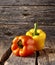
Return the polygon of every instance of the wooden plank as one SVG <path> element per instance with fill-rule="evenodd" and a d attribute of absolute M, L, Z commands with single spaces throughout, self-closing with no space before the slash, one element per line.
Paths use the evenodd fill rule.
<path fill-rule="evenodd" d="M 35 65 L 35 57 L 16 57 L 15 55 L 11 54 L 10 58 L 7 60 L 5 64 L 8 63 L 8 65 L 10 64 L 11 65 L 15 65 L 13 64 L 19 65 L 23 65 L 21 64 L 28 65 Z M 15 58 L 15 59 L 14 60 L 14 58 Z"/>
<path fill-rule="evenodd" d="M 55 0 L 0 0 L 0 5 L 55 5 Z"/>
<path fill-rule="evenodd" d="M 6 52 L 2 56 L 1 58 L 0 64 L 3 64 L 4 61 L 6 61 L 5 63 L 5 65 L 8 64 L 9 65 L 9 64 L 12 64 L 13 65 L 13 64 L 19 64 L 21 65 L 23 64 L 26 65 L 26 64 L 29 65 L 30 64 L 33 65 L 33 62 L 35 64 L 36 59 L 35 59 L 36 56 L 35 53 L 32 55 L 27 57 L 18 57 L 18 58 L 15 56 L 13 54 L 11 55 L 11 53 L 12 52 L 10 46 L 8 50 L 6 50 Z M 42 55 L 40 55 L 40 56 L 38 55 L 38 59 L 37 60 L 38 60 L 37 62 L 38 62 L 38 65 L 54 65 L 55 64 L 55 52 L 52 53 L 52 52 L 49 53 L 47 52 L 46 51 L 49 51 L 49 49 L 46 49 L 46 51 L 44 51 L 44 54 L 43 53 L 41 53 Z M 17 62 L 17 59 L 19 62 Z M 13 62 L 13 61 L 16 61 L 16 62 Z M 54 48 L 53 50 L 55 50 Z M 8 59 L 8 57 L 10 58 Z M 14 60 L 14 58 L 16 59 Z M 22 59 L 20 60 L 20 58 Z M 43 60 L 45 60 L 43 61 Z M 9 61 L 7 62 L 7 61 Z M 45 50 L 45 49 L 44 50 Z M 50 50 L 51 51 L 51 50 Z M 41 51 L 40 51 L 41 52 Z M 39 54 L 39 53 L 38 53 Z M 10 56 L 10 57 L 9 57 Z M 15 57 L 16 57 L 16 58 Z M 12 61 L 12 62 L 11 62 Z"/>
<path fill-rule="evenodd" d="M 40 65 L 55 65 L 55 53 L 50 54 L 52 53 L 48 54 L 48 56 L 46 55 L 41 57 L 41 55 L 38 60 L 40 61 L 38 61 Z"/>
<path fill-rule="evenodd" d="M 53 51 L 49 48 L 48 49 L 47 48 L 43 50 L 46 50 L 46 51 L 44 51 L 44 54 L 43 53 L 41 53 L 42 54 L 42 56 L 39 56 L 40 55 L 38 51 L 38 58 L 35 59 L 36 56 L 35 53 L 32 55 L 27 57 L 21 57 L 22 60 L 20 60 L 20 57 L 17 58 L 15 58 L 15 60 L 19 60 L 19 62 L 16 61 L 16 62 L 14 62 L 15 65 L 17 63 L 17 64 L 21 64 L 21 63 L 26 65 L 27 64 L 28 65 L 30 64 L 33 65 L 34 60 L 36 62 L 37 61 L 38 65 L 42 64 L 41 65 L 46 65 L 47 64 L 47 65 L 50 65 L 51 64 L 51 65 L 54 65 L 55 63 L 54 62 L 55 62 L 55 58 L 54 58 L 55 57 L 55 52 L 52 53 L 52 52 L 50 52 L 50 54 L 47 52 L 45 52 L 50 50 L 50 51 Z M 8 64 L 9 65 L 9 63 L 13 65 L 13 62 L 12 63 L 10 61 L 15 61 L 13 59 L 14 58 L 14 55 L 11 56 L 11 54 L 12 52 L 10 46 L 2 56 L 1 58 L 0 64 L 2 64 L 3 65 L 4 63 L 5 62 L 5 65 L 7 65 Z M 53 49 L 55 51 L 55 49 Z M 42 60 L 44 60 L 44 62 Z M 30 63 L 31 60 L 31 63 Z M 38 59 L 36 60 L 36 59 Z M 7 62 L 7 61 L 9 61 Z M 24 61 L 26 61 L 24 62 Z M 40 51 L 41 52 L 41 51 Z M 9 57 L 10 57 L 10 58 Z M 9 59 L 8 58 L 9 58 Z M 24 58 L 25 58 L 25 59 Z M 23 59 L 24 59 L 24 60 Z M 6 62 L 5 61 L 6 61 Z M 35 64 L 35 63 L 34 64 Z"/>
<path fill-rule="evenodd" d="M 0 6 L 0 23 L 9 24 L 17 24 L 21 22 L 22 23 L 31 23 L 38 22 L 38 24 L 43 25 L 49 25 L 47 26 L 51 25 L 50 26 L 54 25 L 55 27 L 55 21 L 54 23 L 55 19 L 55 7 L 53 6 Z"/>
<path fill-rule="evenodd" d="M 10 65 L 8 64 L 12 65 L 16 64 L 17 65 L 23 65 L 21 64 L 28 65 L 35 65 L 35 57 L 30 58 L 32 57 L 17 57 L 12 54 L 8 60 L 6 61 L 5 65 L 7 64 Z M 48 58 L 47 60 L 47 56 L 42 56 L 41 58 L 41 55 L 38 59 L 38 65 L 55 65 L 55 58 L 54 60 L 55 54 L 50 54 L 49 53 Z M 25 60 L 24 61 L 24 59 L 25 59 Z"/>

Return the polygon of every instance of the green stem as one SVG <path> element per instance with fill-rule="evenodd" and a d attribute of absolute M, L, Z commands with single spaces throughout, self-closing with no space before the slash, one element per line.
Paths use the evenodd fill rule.
<path fill-rule="evenodd" d="M 19 48 L 23 48 L 22 41 L 20 39 L 17 44 L 18 44 Z"/>
<path fill-rule="evenodd" d="M 39 33 L 37 31 L 38 27 L 37 23 L 34 23 L 34 35 L 39 35 Z"/>

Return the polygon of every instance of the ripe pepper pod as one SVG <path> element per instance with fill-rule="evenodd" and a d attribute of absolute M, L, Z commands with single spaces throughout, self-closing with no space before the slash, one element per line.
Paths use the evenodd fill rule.
<path fill-rule="evenodd" d="M 11 49 L 14 55 L 19 56 L 27 56 L 32 54 L 33 53 L 34 53 L 35 48 L 34 50 L 35 46 L 35 42 L 32 37 L 28 36 L 16 36 L 13 40 L 12 42 Z"/>
<path fill-rule="evenodd" d="M 34 28 L 29 30 L 29 31 L 26 32 L 26 35 L 31 36 L 36 42 L 36 48 L 34 49 L 38 51 L 43 49 L 45 45 L 46 33 L 41 29 L 37 29 L 37 24 L 35 22 L 34 27 Z"/>

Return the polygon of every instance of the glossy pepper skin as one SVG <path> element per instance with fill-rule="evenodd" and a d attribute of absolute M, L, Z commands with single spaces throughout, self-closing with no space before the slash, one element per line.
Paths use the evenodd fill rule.
<path fill-rule="evenodd" d="M 30 36 L 37 42 L 35 43 L 36 47 L 35 50 L 38 51 L 43 49 L 45 45 L 46 34 L 42 29 L 38 29 L 35 31 L 39 34 L 35 35 L 33 35 L 34 31 L 34 29 L 30 29 L 30 30 L 26 32 L 26 35 Z"/>
<path fill-rule="evenodd" d="M 11 49 L 14 55 L 19 56 L 27 56 L 32 54 L 33 53 L 34 53 L 35 48 L 34 50 L 35 46 L 35 42 L 32 37 L 28 36 L 16 36 L 13 40 L 12 42 Z"/>

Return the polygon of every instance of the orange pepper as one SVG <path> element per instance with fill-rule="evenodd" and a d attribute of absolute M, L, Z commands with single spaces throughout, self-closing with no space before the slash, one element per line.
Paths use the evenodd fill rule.
<path fill-rule="evenodd" d="M 14 55 L 19 56 L 27 56 L 32 54 L 33 53 L 34 53 L 35 48 L 34 50 L 35 46 L 35 42 L 32 37 L 28 36 L 16 36 L 13 40 L 12 42 L 11 49 Z"/>

